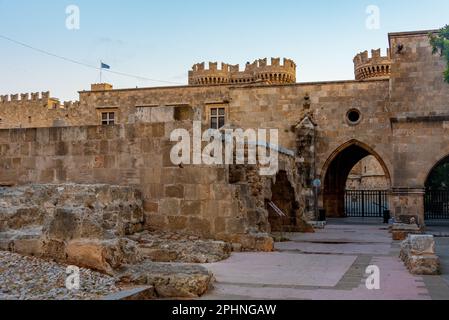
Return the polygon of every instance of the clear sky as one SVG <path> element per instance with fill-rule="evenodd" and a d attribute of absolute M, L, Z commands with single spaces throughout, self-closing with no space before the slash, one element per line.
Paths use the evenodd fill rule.
<path fill-rule="evenodd" d="M 435 29 L 449 23 L 449 0 L 317 0 L 311 1 L 289 0 L 163 0 L 89 0 L 0 0 L 0 34 L 43 50 L 91 65 L 99 65 L 101 60 L 110 65 L 113 70 L 183 84 L 187 83 L 187 71 L 195 63 L 205 61 L 222 61 L 243 66 L 246 62 L 265 57 L 286 57 L 294 59 L 298 65 L 297 82 L 354 79 L 352 58 L 356 53 L 374 48 L 386 49 L 388 45 L 387 36 L 389 32 Z M 0 38 L 0 94 L 51 90 L 52 95 L 64 100 L 77 99 L 77 91 L 89 88 L 90 83 L 99 81 L 99 71 L 51 57 L 14 44 Z M 116 88 L 157 86 L 166 84 L 105 73 L 103 79 L 113 84 Z M 66 28 L 66 9 L 67 5 L 77 5 L 80 10 L 80 30 L 70 30 Z M 369 5 L 376 5 L 380 10 L 380 28 L 372 30 L 366 27 L 367 14 L 366 10 Z"/>

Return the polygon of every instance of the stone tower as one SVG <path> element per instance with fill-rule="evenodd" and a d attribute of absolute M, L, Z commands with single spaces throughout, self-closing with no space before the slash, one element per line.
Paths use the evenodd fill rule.
<path fill-rule="evenodd" d="M 220 70 L 217 62 L 209 62 L 207 69 L 205 63 L 195 64 L 189 74 L 189 85 L 208 85 L 231 84 L 243 84 L 263 82 L 269 84 L 287 84 L 296 82 L 296 65 L 294 61 L 289 59 L 284 59 L 281 65 L 281 58 L 272 58 L 270 64 L 266 58 L 257 60 L 252 63 L 247 63 L 244 71 L 240 71 L 239 65 L 230 65 L 222 62 Z"/>
<path fill-rule="evenodd" d="M 371 59 L 367 51 L 357 54 L 354 59 L 355 77 L 357 81 L 361 81 L 373 79 L 386 79 L 390 77 L 391 71 L 391 67 L 392 61 L 391 61 L 389 49 L 387 49 L 387 55 L 382 57 L 381 53 L 381 49 L 372 50 Z"/>

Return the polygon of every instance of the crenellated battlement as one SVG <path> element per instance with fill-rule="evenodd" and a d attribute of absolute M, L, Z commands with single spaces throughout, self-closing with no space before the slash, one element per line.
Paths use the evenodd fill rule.
<path fill-rule="evenodd" d="M 5 103 L 12 103 L 10 102 L 16 103 L 35 102 L 42 101 L 50 99 L 50 92 L 46 91 L 48 92 L 43 92 L 15 94 L 5 95 L 0 95 L 0 103 L 4 104 Z"/>
<path fill-rule="evenodd" d="M 391 72 L 391 59 L 389 49 L 387 49 L 387 55 L 382 57 L 381 49 L 376 50 L 371 50 L 371 58 L 369 55 L 368 51 L 365 51 L 356 55 L 354 59 L 355 76 L 356 80 L 361 81 L 372 79 L 389 79 Z"/>
<path fill-rule="evenodd" d="M 80 106 L 80 102 L 78 101 L 66 101 L 60 106 L 65 109 L 76 108 Z"/>
<path fill-rule="evenodd" d="M 284 58 L 281 63 L 281 58 L 271 58 L 270 64 L 267 58 L 255 60 L 252 64 L 248 62 L 242 72 L 239 65 L 232 65 L 225 63 L 220 64 L 216 62 L 202 63 L 195 64 L 189 72 L 189 85 L 206 85 L 229 84 L 237 84 L 261 82 L 272 83 L 296 83 L 296 64 L 293 60 Z"/>
<path fill-rule="evenodd" d="M 18 94 L 0 95 L 0 106 L 40 106 L 45 107 L 49 109 L 59 109 L 63 108 L 66 109 L 80 106 L 78 101 L 69 101 L 61 103 L 59 99 L 52 98 L 49 91 L 45 92 L 41 92 L 25 93 Z"/>

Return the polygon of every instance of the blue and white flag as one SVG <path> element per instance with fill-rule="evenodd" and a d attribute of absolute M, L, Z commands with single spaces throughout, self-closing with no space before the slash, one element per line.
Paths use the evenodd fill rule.
<path fill-rule="evenodd" d="M 101 63 L 101 69 L 110 69 L 110 66 L 102 62 Z"/>

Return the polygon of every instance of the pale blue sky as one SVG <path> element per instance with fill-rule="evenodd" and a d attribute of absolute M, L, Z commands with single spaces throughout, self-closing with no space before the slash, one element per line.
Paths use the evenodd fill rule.
<path fill-rule="evenodd" d="M 313 1 L 285 0 L 276 1 L 258 0 L 168 0 L 162 1 L 122 0 L 38 0 L 0 0 L 0 34 L 53 53 L 93 65 L 99 65 L 100 59 L 111 65 L 113 70 L 144 76 L 150 78 L 182 83 L 187 83 L 187 71 L 194 63 L 213 60 L 243 65 L 247 62 L 259 58 L 276 56 L 293 58 L 298 64 L 297 82 L 350 79 L 354 78 L 352 60 L 355 54 L 366 49 L 378 48 L 387 49 L 387 32 L 435 29 L 449 23 L 449 0 L 317 0 Z M 63 99 L 78 99 L 77 90 L 89 89 L 89 84 L 99 80 L 98 71 L 72 64 L 35 52 L 0 39 L 0 94 L 50 90 L 53 96 Z M 103 78 L 118 88 L 155 86 L 167 84 L 140 80 L 106 73 Z M 77 31 L 70 31 L 65 27 L 66 7 L 71 4 L 78 5 L 81 11 L 81 28 Z M 381 28 L 377 30 L 369 30 L 364 26 L 368 15 L 365 11 L 368 5 L 376 5 L 380 8 Z"/>

